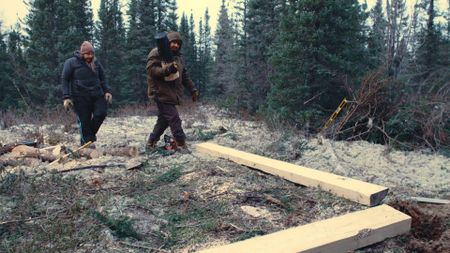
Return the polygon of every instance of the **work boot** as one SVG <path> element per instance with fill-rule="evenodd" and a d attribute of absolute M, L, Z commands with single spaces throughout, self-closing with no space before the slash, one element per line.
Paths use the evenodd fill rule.
<path fill-rule="evenodd" d="M 186 143 L 184 142 L 186 141 L 176 141 L 176 151 L 181 153 L 182 154 L 190 154 L 192 153 L 189 149 Z"/>

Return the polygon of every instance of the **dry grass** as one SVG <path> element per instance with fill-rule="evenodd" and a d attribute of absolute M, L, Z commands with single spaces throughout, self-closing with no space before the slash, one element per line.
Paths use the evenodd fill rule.
<path fill-rule="evenodd" d="M 179 162 L 182 158 L 178 154 L 164 158 L 165 162 L 161 164 L 161 155 L 153 154 L 147 161 L 142 169 L 125 173 L 109 173 L 105 170 L 101 170 L 61 175 L 47 172 L 32 175 L 23 173 L 3 173 L 0 182 L 0 197 L 2 204 L 0 215 L 3 221 L 12 221 L 0 227 L 0 244 L 5 252 L 31 252 L 79 250 L 92 251 L 104 250 L 112 247 L 124 249 L 133 247 L 145 252 L 150 248 L 157 252 L 166 250 L 175 251 L 183 249 L 195 250 L 206 246 L 215 241 L 238 241 L 255 236 L 269 233 L 359 209 L 359 205 L 337 198 L 330 194 L 299 186 L 278 178 L 223 160 L 212 160 L 196 157 L 188 163 Z M 248 214 L 243 210 L 247 206 L 262 210 L 260 217 Z"/>

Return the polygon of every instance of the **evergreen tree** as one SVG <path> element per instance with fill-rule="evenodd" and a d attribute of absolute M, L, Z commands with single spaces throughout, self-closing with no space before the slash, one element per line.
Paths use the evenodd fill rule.
<path fill-rule="evenodd" d="M 58 12 L 62 6 L 68 7 L 68 2 L 63 0 L 35 0 L 29 3 L 30 10 L 26 18 L 26 22 L 27 26 L 26 30 L 29 40 L 26 55 L 26 60 L 28 64 L 28 70 L 29 78 L 27 81 L 27 89 L 31 101 L 39 105 L 56 103 L 56 91 L 58 87 L 60 73 L 58 67 L 63 60 L 58 49 L 60 38 L 64 37 L 63 31 L 68 30 L 68 28 L 61 27 L 67 24 L 64 16 Z"/>
<path fill-rule="evenodd" d="M 369 60 L 371 67 L 374 68 L 378 67 L 385 63 L 386 47 L 386 35 L 387 23 L 385 19 L 382 7 L 382 0 L 377 0 L 376 4 L 370 12 L 370 16 L 372 24 L 368 37 L 368 51 L 370 59 Z"/>
<path fill-rule="evenodd" d="M 426 25 L 420 35 L 420 45 L 417 51 L 417 60 L 420 70 L 420 74 L 423 79 L 427 78 L 431 72 L 437 68 L 441 61 L 439 58 L 440 40 L 440 35 L 435 23 L 436 13 L 434 5 L 434 0 L 425 0 L 424 5 L 425 9 L 427 7 L 427 17 Z"/>
<path fill-rule="evenodd" d="M 60 103 L 60 75 L 64 61 L 80 46 L 82 41 L 92 39 L 92 13 L 90 9 L 90 1 L 86 0 L 79 1 L 71 0 L 36 0 L 28 2 L 30 9 L 25 21 L 27 27 L 25 29 L 28 35 L 28 46 L 25 56 L 28 67 L 27 91 L 32 102 L 41 105 L 45 104 L 48 106 Z"/>
<path fill-rule="evenodd" d="M 236 74 L 236 81 L 238 84 L 233 91 L 235 99 L 235 105 L 239 111 L 240 108 L 251 108 L 254 104 L 251 95 L 253 85 L 251 81 L 249 81 L 249 75 L 247 75 L 247 71 L 249 68 L 249 38 L 248 29 L 249 18 L 248 14 L 249 10 L 249 0 L 240 0 L 235 7 L 236 11 L 235 45 L 236 43 L 235 57 L 239 70 Z"/>
<path fill-rule="evenodd" d="M 13 29 L 8 33 L 7 45 L 7 49 L 9 64 L 10 65 L 6 68 L 10 67 L 12 71 L 10 77 L 10 84 L 13 84 L 8 89 L 7 93 L 9 97 L 13 99 L 13 101 L 6 103 L 11 107 L 25 108 L 29 109 L 29 105 L 27 101 L 28 96 L 25 92 L 26 90 L 24 84 L 26 81 L 27 76 L 26 69 L 27 65 L 25 61 L 23 52 L 24 44 L 24 37 L 21 33 L 21 26 L 17 23 Z"/>
<path fill-rule="evenodd" d="M 59 69 L 61 69 L 65 59 L 71 57 L 74 51 L 79 48 L 83 41 L 93 41 L 94 26 L 93 21 L 93 15 L 90 0 L 58 0 L 60 1 L 57 5 L 56 16 L 57 14 L 60 20 L 57 24 L 58 33 L 58 39 L 57 48 L 59 55 L 60 60 L 61 58 Z"/>
<path fill-rule="evenodd" d="M 280 32 L 273 47 L 271 61 L 275 70 L 271 79 L 274 85 L 269 93 L 267 112 L 271 115 L 276 115 L 284 119 L 303 126 L 310 121 L 319 123 L 318 117 L 325 112 L 327 114 L 332 112 L 345 95 L 344 86 L 346 82 L 351 83 L 356 82 L 366 67 L 363 61 L 365 61 L 364 46 L 365 39 L 362 35 L 362 26 L 365 16 L 360 6 L 356 0 L 304 0 L 300 1 L 291 1 L 287 14 L 281 19 Z"/>
<path fill-rule="evenodd" d="M 115 94 L 117 94 L 116 99 L 119 103 L 127 99 L 128 98 L 122 96 L 121 90 L 122 86 L 121 84 L 125 82 L 123 75 L 124 74 L 123 67 L 123 59 L 126 52 L 124 51 L 125 45 L 125 33 L 122 16 L 122 13 L 120 9 L 120 0 L 102 0 L 100 6 L 98 15 L 99 19 L 97 23 L 97 40 L 99 44 L 97 52 L 98 57 L 105 69 L 106 75 Z"/>
<path fill-rule="evenodd" d="M 246 79 L 252 84 L 248 93 L 250 110 L 255 111 L 265 103 L 267 94 L 270 88 L 269 75 L 272 70 L 268 60 L 271 56 L 271 52 L 270 48 L 276 36 L 282 6 L 281 1 L 275 0 L 249 0 L 248 5 L 246 32 L 247 36 L 246 41 L 246 51 L 248 52 L 247 67 L 244 72 L 248 75 Z"/>
<path fill-rule="evenodd" d="M 189 74 L 191 78 L 195 84 L 199 82 L 199 79 L 203 73 L 199 72 L 198 59 L 198 51 L 197 40 L 195 32 L 195 25 L 194 21 L 193 14 L 191 13 L 189 21 L 188 41 L 189 42 L 183 45 L 185 56 L 186 67 L 189 71 Z"/>
<path fill-rule="evenodd" d="M 204 16 L 204 24 L 202 19 L 200 20 L 199 25 L 199 30 L 198 39 L 199 37 L 198 46 L 198 71 L 200 74 L 196 84 L 198 87 L 199 92 L 203 95 L 205 90 L 206 85 L 209 83 L 209 74 L 211 71 L 211 65 L 213 62 L 212 56 L 211 37 L 211 28 L 209 22 L 210 18 L 208 9 L 206 9 Z"/>
<path fill-rule="evenodd" d="M 178 19 L 177 12 L 176 14 L 177 9 L 177 5 L 176 0 L 169 0 L 167 4 L 167 9 L 168 11 L 166 25 L 166 30 L 169 31 L 178 31 L 178 24 L 177 26 Z"/>
<path fill-rule="evenodd" d="M 184 59 L 186 63 L 186 67 L 190 76 L 194 83 L 198 83 L 198 77 L 199 75 L 197 67 L 197 53 L 195 33 L 194 30 L 193 16 L 192 13 L 188 22 L 187 16 L 183 13 L 181 18 L 180 25 L 180 29 L 179 31 L 182 38 L 183 44 L 181 49 Z"/>
<path fill-rule="evenodd" d="M 151 49 L 155 47 L 154 35 L 156 34 L 157 29 L 154 0 L 131 0 L 128 13 L 129 17 L 129 29 L 127 35 L 126 52 L 125 63 L 126 61 L 125 73 L 126 83 L 122 84 L 123 88 L 122 91 L 125 96 L 130 98 L 130 102 L 139 103 L 143 102 L 147 100 L 147 76 L 145 68 L 147 56 Z"/>
<path fill-rule="evenodd" d="M 233 35 L 232 24 L 228 16 L 228 11 L 224 0 L 222 0 L 221 8 L 219 12 L 218 23 L 215 36 L 215 43 L 217 48 L 215 54 L 215 60 L 211 78 L 211 83 L 207 90 L 209 96 L 214 97 L 229 93 L 235 86 L 235 79 L 236 67 L 232 60 L 233 48 Z"/>
<path fill-rule="evenodd" d="M 13 71 L 10 64 L 8 55 L 7 50 L 7 46 L 5 42 L 5 35 L 2 30 L 2 23 L 0 20 L 0 111 L 2 111 L 15 106 L 15 100 L 13 96 L 12 97 L 13 91 L 13 85 L 11 79 L 13 75 Z"/>

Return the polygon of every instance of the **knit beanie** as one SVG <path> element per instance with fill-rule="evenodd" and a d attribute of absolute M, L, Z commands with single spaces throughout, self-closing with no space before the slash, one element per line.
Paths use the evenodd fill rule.
<path fill-rule="evenodd" d="M 84 41 L 81 46 L 80 49 L 80 53 L 81 55 L 86 54 L 91 52 L 94 53 L 94 49 L 92 45 L 89 41 Z"/>

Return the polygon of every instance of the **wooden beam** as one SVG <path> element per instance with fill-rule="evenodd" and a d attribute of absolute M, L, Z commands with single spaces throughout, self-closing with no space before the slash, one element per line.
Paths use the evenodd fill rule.
<path fill-rule="evenodd" d="M 208 249 L 199 252 L 202 253 L 227 253 L 231 252 L 264 253 L 278 252 L 289 253 L 300 252 L 304 253 L 323 252 L 342 253 L 358 249 L 382 241 L 387 238 L 393 237 L 408 232 L 411 226 L 411 217 L 404 214 L 387 205 L 381 205 L 379 206 L 333 218 L 316 222 L 266 235 L 253 238 L 227 245 Z"/>
<path fill-rule="evenodd" d="M 211 143 L 203 143 L 195 145 L 197 151 L 231 160 L 237 163 L 266 172 L 267 173 L 279 176 L 287 180 L 310 187 L 316 187 L 330 192 L 338 196 L 366 205 L 371 206 L 378 205 L 384 198 L 387 194 L 388 188 L 381 186 L 317 170 L 253 154 L 226 147 Z"/>

